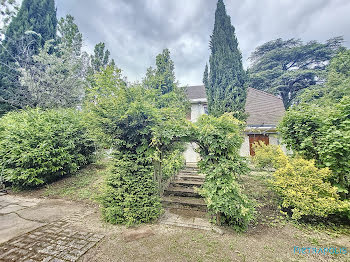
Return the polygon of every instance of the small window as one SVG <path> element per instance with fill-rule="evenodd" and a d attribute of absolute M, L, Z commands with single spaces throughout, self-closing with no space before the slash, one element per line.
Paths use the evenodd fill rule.
<path fill-rule="evenodd" d="M 204 113 L 207 114 L 208 114 L 208 107 L 206 106 L 204 106 Z"/>

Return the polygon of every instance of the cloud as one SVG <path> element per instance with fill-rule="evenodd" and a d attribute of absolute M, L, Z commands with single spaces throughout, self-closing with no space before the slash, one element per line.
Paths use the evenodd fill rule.
<path fill-rule="evenodd" d="M 99 42 L 105 42 L 117 64 L 131 81 L 141 80 L 145 74 L 147 67 L 154 65 L 156 56 L 165 48 L 169 48 L 175 64 L 175 73 L 181 84 L 201 84 L 205 64 L 209 59 L 209 40 L 213 29 L 216 0 L 103 0 L 99 1 L 87 0 L 83 1 L 71 0 L 56 0 L 59 17 L 69 13 L 74 16 L 84 37 L 85 43 L 85 48 L 91 52 L 95 44 Z M 248 57 L 257 46 L 275 38 L 300 38 L 305 41 L 314 40 L 324 41 L 334 36 L 343 35 L 349 47 L 350 34 L 348 30 L 350 21 L 347 17 L 350 10 L 350 2 L 346 0 L 286 0 L 282 1 L 268 0 L 225 0 L 225 4 L 232 23 L 235 27 L 240 49 L 242 51 L 244 66 L 248 66 Z"/>

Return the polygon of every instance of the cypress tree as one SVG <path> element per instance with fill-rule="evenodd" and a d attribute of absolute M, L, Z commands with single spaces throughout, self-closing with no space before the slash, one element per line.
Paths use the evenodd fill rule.
<path fill-rule="evenodd" d="M 54 0 L 23 0 L 22 4 L 15 18 L 13 18 L 8 27 L 5 34 L 5 38 L 0 49 L 0 58 L 1 62 L 0 69 L 0 102 L 16 100 L 15 96 L 23 96 L 23 90 L 18 92 L 20 85 L 18 81 L 17 62 L 21 66 L 30 63 L 33 55 L 38 53 L 39 48 L 43 46 L 45 41 L 56 38 L 56 33 L 57 23 L 55 3 Z"/>
<path fill-rule="evenodd" d="M 244 115 L 244 108 L 246 97 L 246 88 L 245 84 L 246 80 L 246 74 L 243 68 L 242 61 L 242 55 L 238 48 L 238 42 L 235 33 L 235 29 L 231 24 L 230 16 L 227 15 L 223 1 L 224 0 L 218 0 L 215 16 L 215 21 L 213 33 L 211 37 L 210 44 L 211 53 L 209 63 L 209 76 L 207 67 L 204 76 L 204 82 L 206 89 L 208 100 L 208 107 L 209 113 L 215 116 L 219 116 L 226 112 L 234 112 L 235 116 L 242 119 Z"/>

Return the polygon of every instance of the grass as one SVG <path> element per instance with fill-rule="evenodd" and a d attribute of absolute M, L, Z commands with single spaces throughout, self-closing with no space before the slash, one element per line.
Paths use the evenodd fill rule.
<path fill-rule="evenodd" d="M 91 204 L 95 203 L 102 189 L 103 182 L 110 171 L 111 165 L 110 160 L 104 159 L 105 160 L 100 160 L 81 169 L 76 174 L 65 177 L 62 179 L 38 189 L 33 190 L 16 192 L 16 194 L 33 197 L 58 198 L 75 201 L 82 201 Z"/>
<path fill-rule="evenodd" d="M 90 165 L 80 170 L 77 174 L 73 175 L 55 183 L 46 186 L 42 192 L 42 195 L 46 197 L 62 198 L 72 200 L 77 200 L 84 201 L 88 200 L 93 201 L 97 198 L 101 190 L 102 184 L 110 168 L 110 164 L 107 160 L 103 160 L 96 163 Z"/>

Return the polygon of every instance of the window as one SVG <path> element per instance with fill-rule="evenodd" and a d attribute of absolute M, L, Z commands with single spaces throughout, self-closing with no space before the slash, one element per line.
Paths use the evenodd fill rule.
<path fill-rule="evenodd" d="M 208 114 L 208 108 L 206 104 L 204 107 L 204 113 L 207 114 Z"/>

